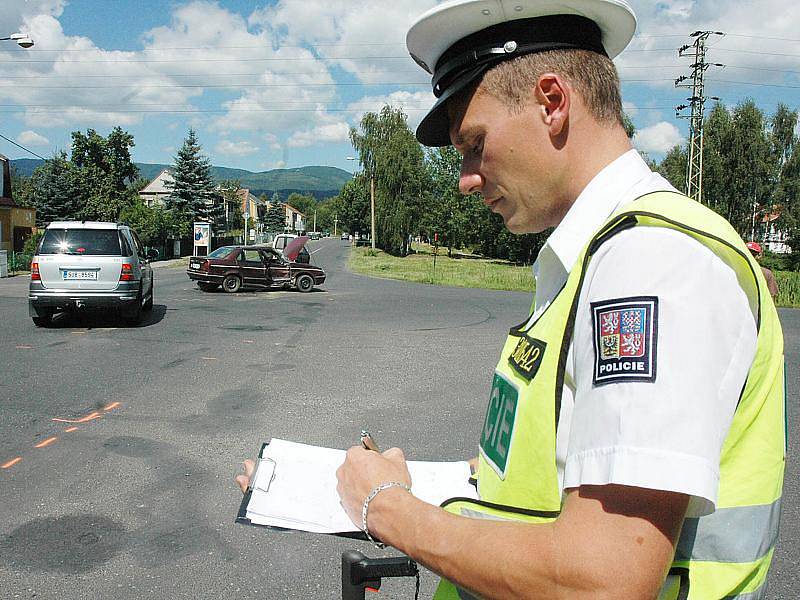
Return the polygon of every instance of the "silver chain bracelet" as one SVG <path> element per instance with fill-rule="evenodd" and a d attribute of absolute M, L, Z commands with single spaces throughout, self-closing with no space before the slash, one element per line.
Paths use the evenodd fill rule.
<path fill-rule="evenodd" d="M 368 495 L 365 499 L 362 508 L 362 529 L 368 540 L 374 544 L 377 548 L 382 549 L 386 547 L 386 544 L 377 541 L 373 539 L 368 530 L 367 523 L 368 508 L 370 503 L 380 492 L 393 487 L 400 487 L 411 493 L 411 488 L 404 483 L 396 481 L 391 481 L 389 482 L 385 482 L 375 487 Z"/>

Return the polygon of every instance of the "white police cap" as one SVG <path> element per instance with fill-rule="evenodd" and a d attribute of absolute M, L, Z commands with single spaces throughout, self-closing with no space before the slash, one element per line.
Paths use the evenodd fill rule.
<path fill-rule="evenodd" d="M 449 0 L 424 13 L 410 28 L 406 41 L 409 52 L 414 60 L 433 76 L 432 85 L 438 100 L 417 128 L 417 137 L 421 143 L 430 146 L 444 146 L 450 143 L 446 101 L 499 63 L 529 53 L 560 49 L 585 49 L 604 54 L 613 59 L 628 45 L 636 29 L 636 16 L 625 0 Z"/>

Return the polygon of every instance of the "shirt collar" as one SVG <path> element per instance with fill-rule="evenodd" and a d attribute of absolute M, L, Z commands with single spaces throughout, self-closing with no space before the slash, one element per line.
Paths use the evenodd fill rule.
<path fill-rule="evenodd" d="M 620 206 L 630 201 L 630 190 L 643 179 L 651 176 L 652 171 L 636 150 L 631 149 L 601 170 L 582 191 L 560 223 L 549 237 L 543 248 L 548 248 L 562 265 L 565 271 L 569 272 L 584 246 L 613 212 Z"/>

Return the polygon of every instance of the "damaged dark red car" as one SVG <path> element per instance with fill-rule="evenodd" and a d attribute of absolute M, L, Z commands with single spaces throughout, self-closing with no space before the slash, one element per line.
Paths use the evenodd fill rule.
<path fill-rule="evenodd" d="M 317 285 L 321 285 L 327 276 L 321 267 L 295 261 L 308 240 L 308 236 L 302 236 L 291 241 L 282 253 L 268 246 L 224 246 L 215 250 L 207 256 L 190 256 L 187 272 L 188 277 L 197 283 L 199 288 L 204 291 L 212 291 L 221 286 L 225 292 L 234 293 L 243 288 L 265 289 L 274 288 L 292 288 L 302 292 L 309 292 Z"/>

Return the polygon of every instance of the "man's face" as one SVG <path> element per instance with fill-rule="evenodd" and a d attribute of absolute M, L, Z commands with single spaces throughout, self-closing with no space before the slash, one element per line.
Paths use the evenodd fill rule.
<path fill-rule="evenodd" d="M 501 215 L 507 228 L 513 233 L 520 234 L 538 232 L 557 224 L 566 212 L 568 205 L 562 206 L 558 184 L 558 158 L 550 142 L 547 126 L 543 123 L 543 108 L 532 99 L 519 110 L 511 112 L 507 106 L 491 95 L 479 90 L 451 100 L 448 107 L 451 142 L 463 157 L 459 185 L 460 191 L 465 194 L 480 193 L 490 210 Z"/>

